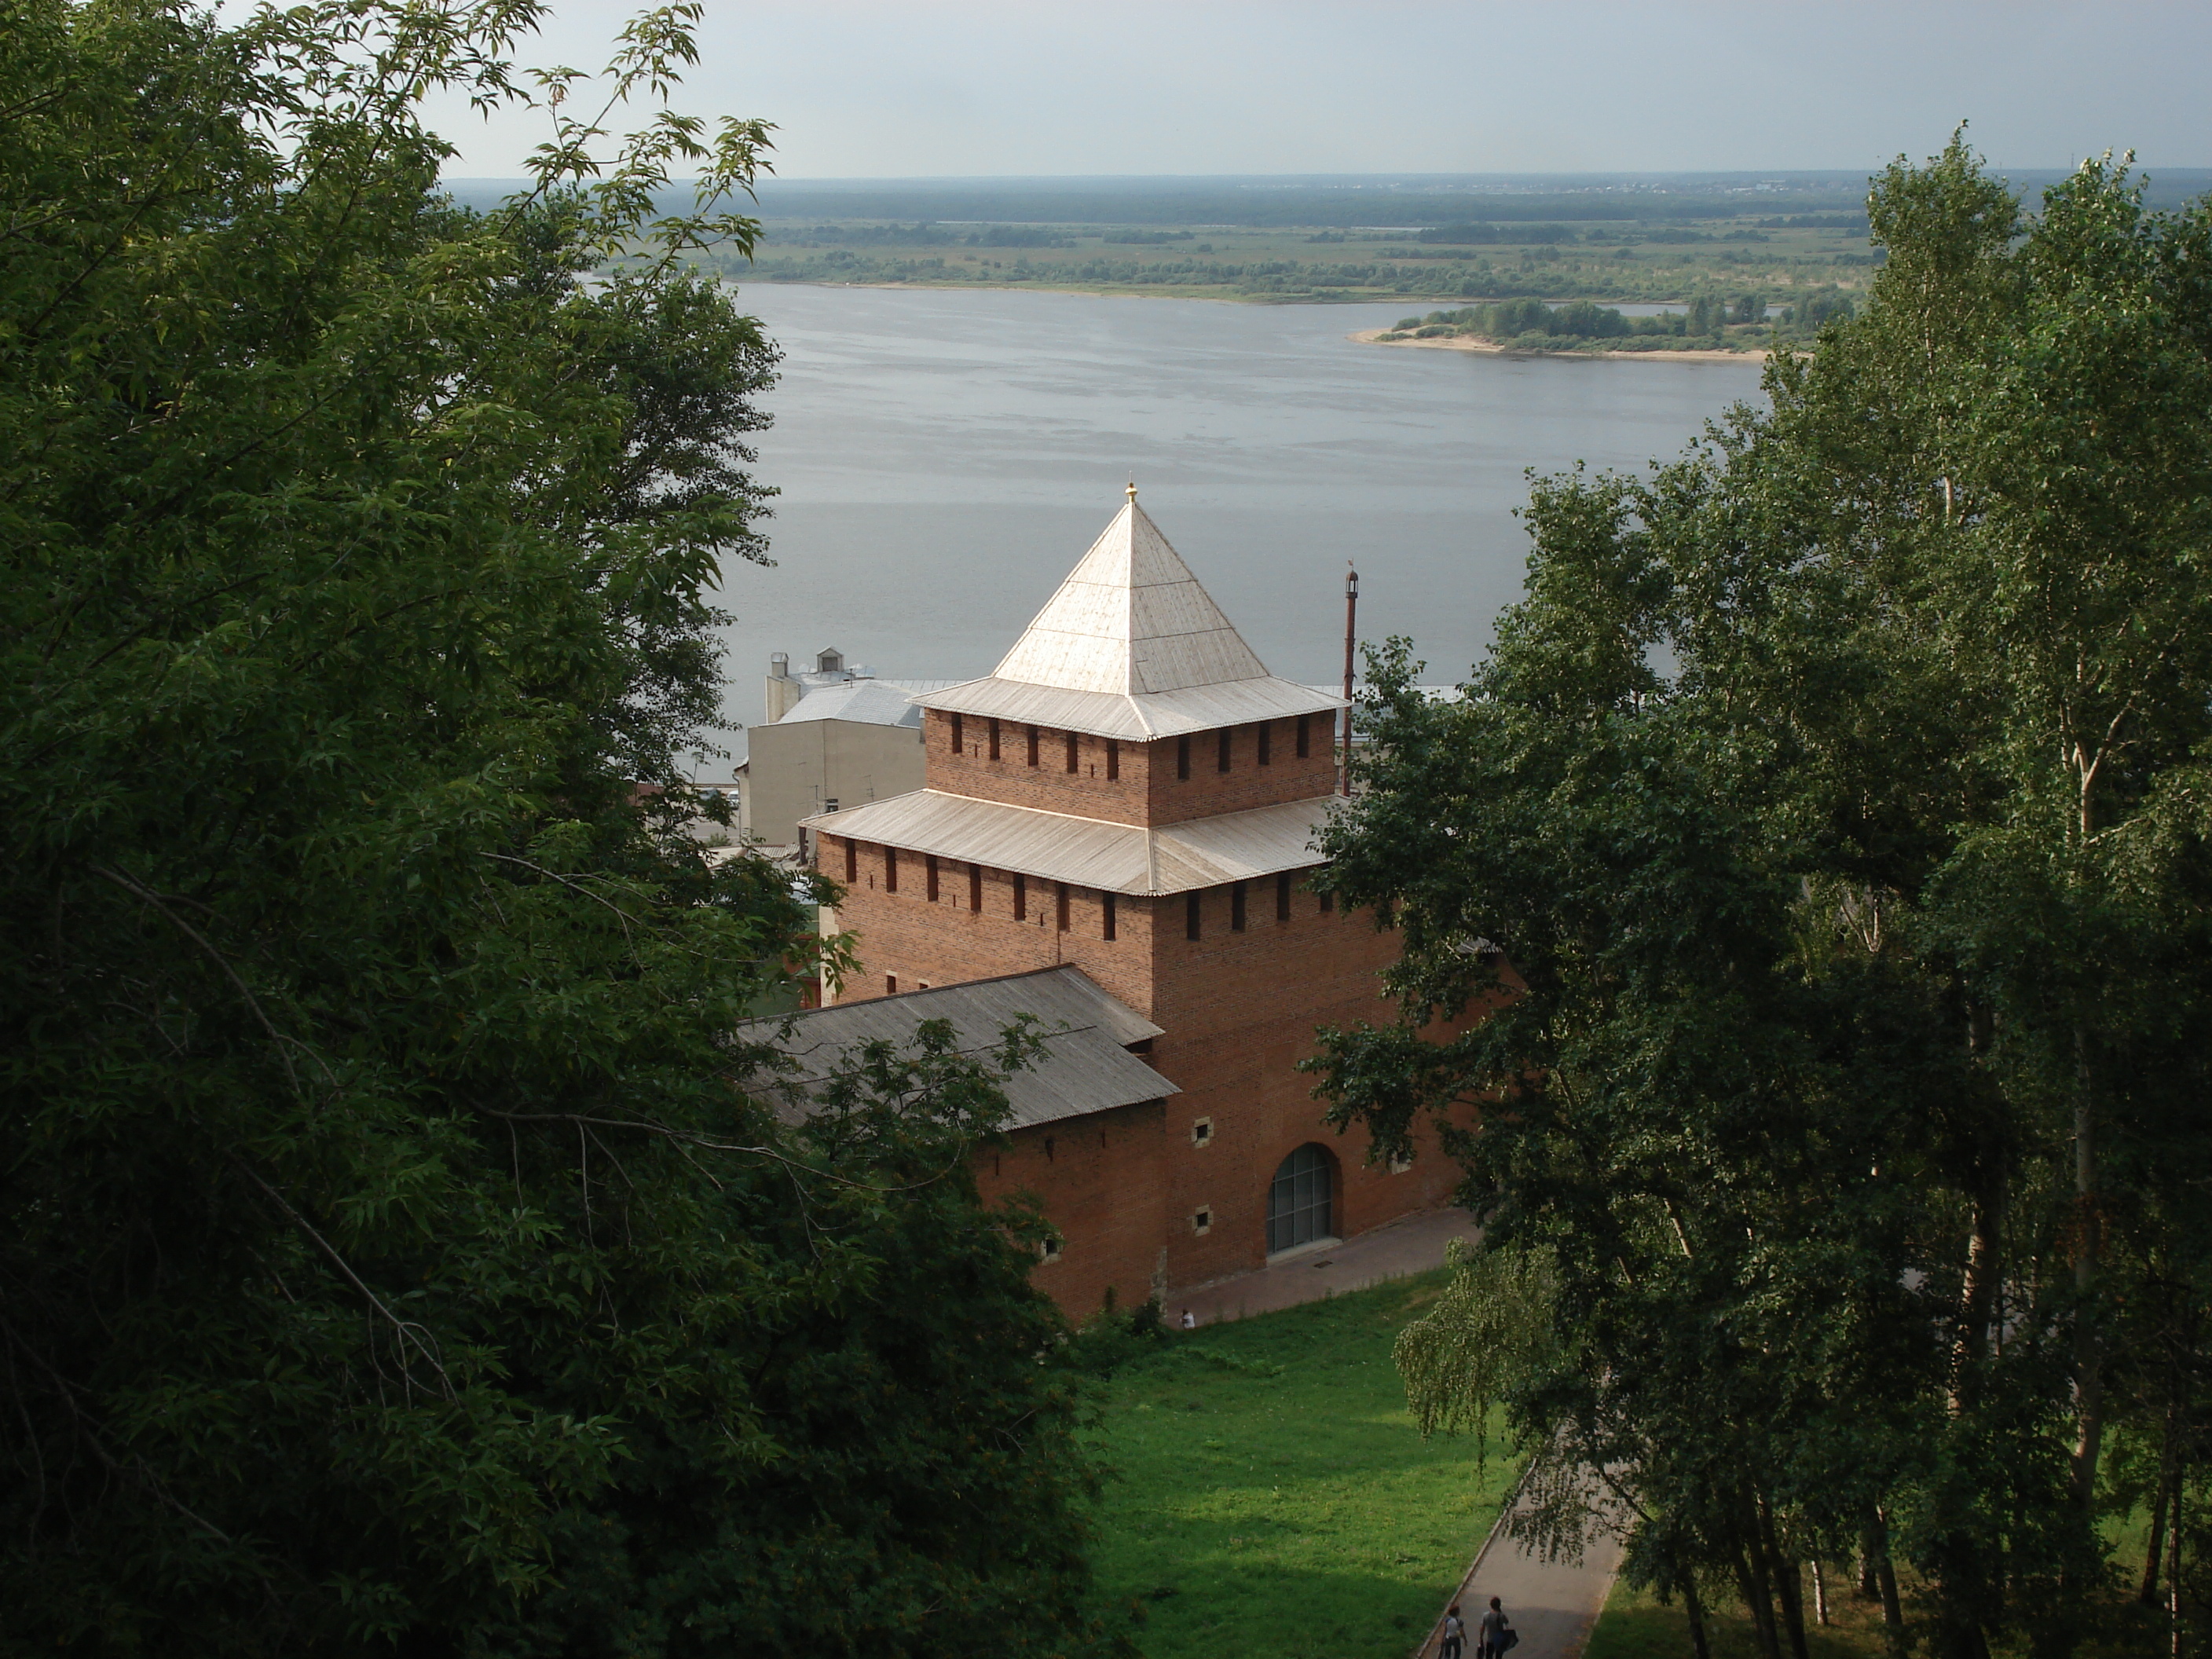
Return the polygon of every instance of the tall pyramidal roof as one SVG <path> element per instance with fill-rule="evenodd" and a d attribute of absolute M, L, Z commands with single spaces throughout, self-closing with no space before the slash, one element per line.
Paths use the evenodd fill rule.
<path fill-rule="evenodd" d="M 1272 677 L 1136 500 L 1133 485 L 1127 501 L 988 677 L 916 698 L 926 707 L 1137 740 L 1340 708 L 1342 699 Z"/>
<path fill-rule="evenodd" d="M 1156 693 L 1267 677 L 1265 669 L 1146 512 L 1131 498 L 994 670 L 994 678 L 1074 690 L 1133 694 Z"/>

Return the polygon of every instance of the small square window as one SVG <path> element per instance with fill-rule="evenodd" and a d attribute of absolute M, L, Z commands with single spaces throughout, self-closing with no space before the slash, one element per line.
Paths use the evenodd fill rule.
<path fill-rule="evenodd" d="M 1038 1244 L 1038 1255 L 1040 1261 L 1046 1264 L 1055 1262 L 1061 1258 L 1063 1251 L 1063 1241 L 1057 1237 L 1048 1237 Z"/>
<path fill-rule="evenodd" d="M 1210 1207 L 1201 1207 L 1193 1213 L 1191 1224 L 1194 1233 L 1200 1235 L 1208 1234 L 1212 1220 Z"/>
<path fill-rule="evenodd" d="M 1189 1132 L 1193 1146 L 1200 1146 L 1210 1145 L 1213 1131 L 1211 1117 L 1201 1117 L 1194 1121 Z"/>
<path fill-rule="evenodd" d="M 1410 1172 L 1413 1167 L 1413 1158 L 1409 1155 L 1392 1155 L 1388 1161 L 1388 1170 L 1390 1175 L 1396 1176 Z"/>

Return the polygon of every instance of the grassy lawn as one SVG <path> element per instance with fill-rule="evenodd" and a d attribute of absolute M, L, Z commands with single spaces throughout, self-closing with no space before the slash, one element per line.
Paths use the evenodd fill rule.
<path fill-rule="evenodd" d="M 1389 1357 L 1395 1334 L 1437 1293 L 1441 1273 L 1182 1336 L 1119 1370 L 1103 1388 L 1103 1451 L 1117 1473 L 1101 1504 L 1098 1565 L 1103 1591 L 1140 1622 L 1133 1634 L 1149 1659 L 1228 1659 L 1261 1648 L 1285 1659 L 1402 1659 L 1437 1616 L 1493 1520 L 1515 1470 L 1497 1451 L 1478 1474 L 1470 1443 L 1419 1440 Z"/>

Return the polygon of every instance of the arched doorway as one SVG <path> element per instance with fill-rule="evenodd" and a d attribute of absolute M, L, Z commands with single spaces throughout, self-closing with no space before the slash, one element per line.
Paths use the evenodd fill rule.
<path fill-rule="evenodd" d="M 1318 1144 L 1309 1143 L 1297 1149 L 1279 1164 L 1270 1188 L 1267 1206 L 1267 1253 L 1272 1254 L 1333 1236 L 1334 1161 L 1328 1152 Z"/>

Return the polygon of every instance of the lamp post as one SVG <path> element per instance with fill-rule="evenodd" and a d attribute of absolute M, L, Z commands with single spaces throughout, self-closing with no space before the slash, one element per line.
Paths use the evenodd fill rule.
<path fill-rule="evenodd" d="M 1348 797 L 1351 793 L 1350 769 L 1352 739 L 1352 710 L 1350 703 L 1353 694 L 1356 628 L 1356 612 L 1359 579 L 1356 568 L 1348 567 L 1346 588 L 1346 622 L 1343 694 L 1346 702 L 1342 719 L 1340 775 L 1340 793 Z"/>

